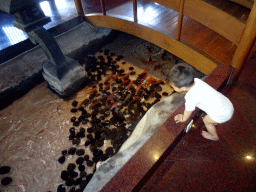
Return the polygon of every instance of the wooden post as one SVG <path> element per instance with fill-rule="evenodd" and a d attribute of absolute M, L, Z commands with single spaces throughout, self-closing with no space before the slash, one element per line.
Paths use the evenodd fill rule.
<path fill-rule="evenodd" d="M 180 39 L 182 27 L 183 20 L 183 16 L 184 6 L 185 0 L 180 0 L 179 14 L 178 23 L 176 35 L 176 40 L 178 40 L 179 42 Z"/>
<path fill-rule="evenodd" d="M 76 8 L 78 14 L 80 15 L 84 15 L 84 13 L 82 5 L 81 0 L 74 0 L 74 1 Z"/>
<path fill-rule="evenodd" d="M 101 4 L 102 12 L 104 16 L 106 15 L 106 11 L 105 7 L 104 0 L 100 0 Z"/>
<path fill-rule="evenodd" d="M 137 13 L 137 0 L 133 0 L 133 10 L 134 18 L 134 22 L 138 22 Z"/>
<path fill-rule="evenodd" d="M 235 68 L 235 71 L 231 79 L 232 80 L 230 81 L 235 83 L 238 79 L 242 71 L 243 65 L 247 58 L 255 40 L 256 36 L 256 3 L 254 3 L 254 4 L 251 11 L 246 23 L 245 27 L 242 34 L 238 45 L 232 60 L 231 66 Z"/>

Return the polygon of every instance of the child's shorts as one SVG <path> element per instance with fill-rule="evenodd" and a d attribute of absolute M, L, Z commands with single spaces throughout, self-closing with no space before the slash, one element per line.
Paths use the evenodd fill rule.
<path fill-rule="evenodd" d="M 210 114 L 208 115 L 212 118 L 211 119 L 220 124 L 223 123 L 224 123 L 228 121 L 232 118 L 234 112 L 234 108 L 231 102 L 230 102 L 228 106 L 227 104 L 224 110 L 221 111 L 223 112 L 216 114 L 218 115 Z"/>

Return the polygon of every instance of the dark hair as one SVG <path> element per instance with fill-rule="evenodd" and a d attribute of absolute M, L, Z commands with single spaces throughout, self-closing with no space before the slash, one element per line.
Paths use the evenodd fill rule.
<path fill-rule="evenodd" d="M 177 64 L 171 69 L 169 77 L 167 79 L 168 83 L 173 84 L 177 87 L 179 88 L 184 87 L 189 87 L 193 85 L 194 81 L 194 70 L 190 65 L 186 64 Z"/>

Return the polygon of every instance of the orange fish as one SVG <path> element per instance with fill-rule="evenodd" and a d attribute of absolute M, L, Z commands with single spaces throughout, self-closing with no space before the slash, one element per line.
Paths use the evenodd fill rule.
<path fill-rule="evenodd" d="M 134 101 L 138 100 L 140 97 L 141 96 L 136 95 L 138 96 L 135 96 L 133 100 L 129 103 L 129 105 Z"/>
<path fill-rule="evenodd" d="M 129 93 L 126 97 L 122 103 L 125 103 L 132 95 L 132 93 Z"/>
<path fill-rule="evenodd" d="M 89 107 L 91 108 L 96 105 L 101 101 L 103 97 L 101 95 L 100 98 L 97 99 L 93 101 L 93 104 Z"/>
<path fill-rule="evenodd" d="M 159 84 L 163 82 L 162 80 L 159 80 L 152 83 L 152 85 L 154 85 Z"/>
<path fill-rule="evenodd" d="M 110 100 L 114 99 L 118 94 L 116 91 L 115 93 L 112 93 L 111 96 L 110 94 L 106 100 L 106 103 Z"/>
<path fill-rule="evenodd" d="M 125 90 L 131 87 L 136 81 L 133 81 L 127 86 L 126 87 L 124 90 Z"/>
<path fill-rule="evenodd" d="M 149 95 L 148 99 L 155 95 L 158 91 L 160 91 L 161 88 L 159 87 Z"/>
<path fill-rule="evenodd" d="M 147 74 L 143 74 L 143 75 L 137 78 L 138 84 L 142 83 L 147 77 Z"/>
<path fill-rule="evenodd" d="M 114 109 L 118 104 L 120 102 L 117 102 L 113 103 L 110 109 L 109 108 L 110 111 Z"/>
<path fill-rule="evenodd" d="M 142 84 L 141 84 L 137 86 L 135 94 L 136 96 L 137 94 L 141 88 L 142 86 Z"/>
<path fill-rule="evenodd" d="M 88 103 L 89 99 L 86 99 L 80 103 L 77 107 L 79 109 L 82 105 L 86 105 Z"/>
<path fill-rule="evenodd" d="M 77 108 L 79 108 L 83 105 L 87 104 L 89 100 L 87 99 L 86 99 L 78 105 Z M 97 91 L 97 87 L 93 88 L 88 94 L 89 95 L 94 92 Z"/>
<path fill-rule="evenodd" d="M 146 86 L 150 85 L 154 82 L 157 81 L 153 78 L 149 78 L 145 84 Z"/>
<path fill-rule="evenodd" d="M 158 64 L 160 65 L 156 65 L 153 70 L 155 71 L 162 68 L 163 66 L 163 64 Z"/>
<path fill-rule="evenodd" d="M 104 84 L 110 80 L 113 76 L 113 74 L 109 76 L 108 76 L 104 82 Z"/>
<path fill-rule="evenodd" d="M 120 78 L 122 80 L 129 76 L 131 73 L 131 72 L 127 74 Z"/>
<path fill-rule="evenodd" d="M 103 92 L 109 89 L 110 87 L 110 81 L 105 87 L 103 90 Z"/>
<path fill-rule="evenodd" d="M 140 74 L 137 76 L 141 76 L 149 72 L 151 70 L 148 69 L 146 70 L 145 70 Z"/>
<path fill-rule="evenodd" d="M 130 83 L 130 79 L 128 79 L 126 80 L 119 85 L 118 88 L 119 88 L 123 85 L 128 83 L 129 81 Z"/>
<path fill-rule="evenodd" d="M 120 73 L 117 73 L 110 82 L 111 83 L 117 79 L 120 75 Z"/>
<path fill-rule="evenodd" d="M 150 61 L 146 61 L 142 59 L 142 63 L 146 65 L 150 65 L 155 63 L 157 61 L 153 61 L 151 58 L 151 56 L 149 60 Z"/>
<path fill-rule="evenodd" d="M 93 88 L 89 93 L 90 94 L 96 91 L 97 91 L 97 87 Z"/>

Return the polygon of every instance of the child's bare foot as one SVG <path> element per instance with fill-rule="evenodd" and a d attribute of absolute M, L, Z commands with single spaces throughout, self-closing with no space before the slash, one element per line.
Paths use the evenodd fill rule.
<path fill-rule="evenodd" d="M 210 133 L 206 131 L 202 131 L 202 136 L 207 139 L 215 141 L 219 140 L 218 136 L 214 136 L 210 134 Z"/>

